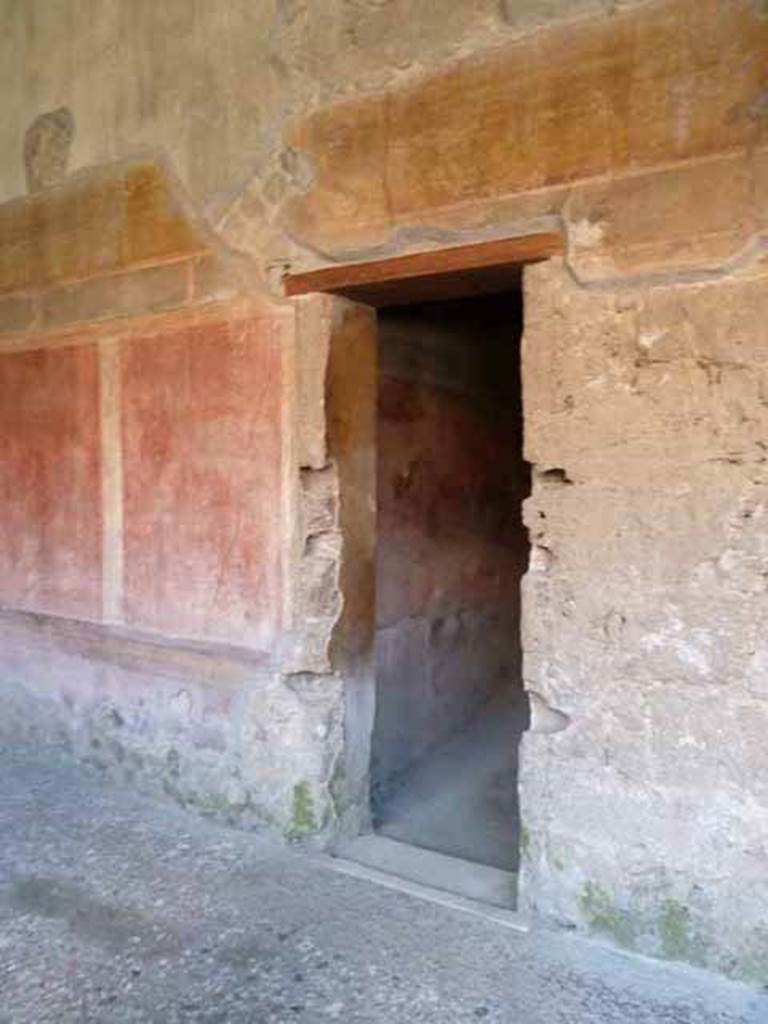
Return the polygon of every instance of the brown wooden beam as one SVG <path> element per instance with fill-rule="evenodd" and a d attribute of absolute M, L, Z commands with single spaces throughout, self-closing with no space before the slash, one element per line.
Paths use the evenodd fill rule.
<path fill-rule="evenodd" d="M 465 280 L 470 272 L 477 290 L 482 291 L 483 271 L 494 272 L 488 279 L 498 283 L 500 268 L 518 268 L 525 264 L 541 261 L 562 252 L 564 247 L 562 234 L 556 232 L 548 232 L 443 249 L 351 264 L 341 264 L 299 274 L 287 274 L 284 279 L 285 295 L 294 296 L 315 292 L 337 293 L 377 304 L 376 298 L 380 291 L 390 302 L 396 293 L 395 283 L 426 279 L 442 283 L 441 292 L 448 294 L 450 290 L 450 279 Z"/>

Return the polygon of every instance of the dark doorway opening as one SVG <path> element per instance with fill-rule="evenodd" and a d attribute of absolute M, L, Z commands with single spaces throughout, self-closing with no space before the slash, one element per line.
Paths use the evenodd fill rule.
<path fill-rule="evenodd" d="M 523 460 L 520 350 L 523 319 L 523 268 L 564 251 L 560 233 L 540 233 L 333 266 L 285 276 L 286 295 L 332 294 L 375 309 L 378 316 L 378 486 L 356 510 L 371 513 L 369 538 L 378 537 L 376 605 L 373 609 L 374 572 L 359 574 L 372 636 L 376 634 L 375 666 L 349 690 L 351 705 L 351 778 L 365 765 L 375 830 L 338 843 L 335 854 L 386 885 L 403 885 L 411 892 L 459 906 L 464 898 L 512 909 L 516 904 L 520 838 L 517 769 L 519 737 L 530 724 L 531 708 L 521 682 L 520 585 L 530 554 L 520 508 L 529 491 L 529 468 Z M 360 451 L 371 452 L 367 433 Z M 374 428 L 373 400 L 367 430 Z"/>
<path fill-rule="evenodd" d="M 523 459 L 520 342 L 522 330 L 522 293 L 519 286 L 503 293 L 380 308 L 378 312 L 378 513 L 376 657 L 376 713 L 372 740 L 371 793 L 374 824 L 380 834 L 403 843 L 513 873 L 518 869 L 520 829 L 517 790 L 517 756 L 520 737 L 529 721 L 522 683 L 520 631 L 520 581 L 528 565 L 529 546 L 520 508 L 530 486 L 529 468 Z"/>

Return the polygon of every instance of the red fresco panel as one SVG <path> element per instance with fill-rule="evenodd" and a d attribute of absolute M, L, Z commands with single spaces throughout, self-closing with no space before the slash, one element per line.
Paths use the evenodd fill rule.
<path fill-rule="evenodd" d="M 267 318 L 174 327 L 124 342 L 122 359 L 124 475 L 125 616 L 129 623 L 177 635 L 224 640 L 266 650 L 271 646 L 279 619 L 280 597 L 281 427 L 281 361 L 278 325 Z"/>
<path fill-rule="evenodd" d="M 98 355 L 95 345 L 82 345 L 0 354 L 0 602 L 7 607 L 93 619 L 101 617 L 101 517 Z"/>

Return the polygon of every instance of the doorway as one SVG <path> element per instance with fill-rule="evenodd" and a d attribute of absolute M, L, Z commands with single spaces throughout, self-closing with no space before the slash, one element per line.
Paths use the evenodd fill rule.
<path fill-rule="evenodd" d="M 520 631 L 520 581 L 527 567 L 529 547 L 520 507 L 530 488 L 530 469 L 523 459 L 520 366 L 523 297 L 519 287 L 497 294 L 381 308 L 378 313 L 376 644 L 376 704 L 371 757 L 371 800 L 375 830 L 382 836 L 441 854 L 512 873 L 518 869 L 520 828 L 517 794 L 517 748 L 528 719 L 522 683 Z"/>
<path fill-rule="evenodd" d="M 356 512 L 369 523 L 370 573 L 358 585 L 369 595 L 370 657 L 358 684 L 348 689 L 353 705 L 350 753 L 366 753 L 347 773 L 369 787 L 373 831 L 336 847 L 342 860 L 391 878 L 506 908 L 515 908 L 520 845 L 517 767 L 519 741 L 531 718 L 522 679 L 520 584 L 528 565 L 529 547 L 521 506 L 529 492 L 530 470 L 523 457 L 523 406 L 520 363 L 523 320 L 523 266 L 561 252 L 563 239 L 553 234 L 517 238 L 369 263 L 330 267 L 286 278 L 287 295 L 329 292 L 353 303 L 339 306 L 339 360 L 349 378 L 356 409 L 364 393 L 371 415 L 359 437 L 359 456 L 376 449 L 365 494 L 349 491 Z M 378 353 L 377 382 L 356 377 L 344 317 L 368 306 L 364 342 Z M 340 390 L 330 389 L 329 422 L 346 422 Z M 351 344 L 362 344 L 362 334 L 352 331 Z"/>

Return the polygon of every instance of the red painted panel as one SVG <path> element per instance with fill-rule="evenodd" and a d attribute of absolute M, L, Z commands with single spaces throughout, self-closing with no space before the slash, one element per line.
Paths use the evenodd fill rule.
<path fill-rule="evenodd" d="M 4 354 L 0 356 L 0 602 L 7 606 L 75 617 L 98 618 L 101 614 L 101 526 L 100 447 L 97 349 L 93 344 Z"/>
<path fill-rule="evenodd" d="M 280 605 L 281 423 L 281 363 L 278 324 L 267 319 L 177 327 L 124 342 L 122 363 L 125 521 L 125 615 L 130 623 L 175 634 L 219 639 L 267 650 L 275 637 Z"/>

